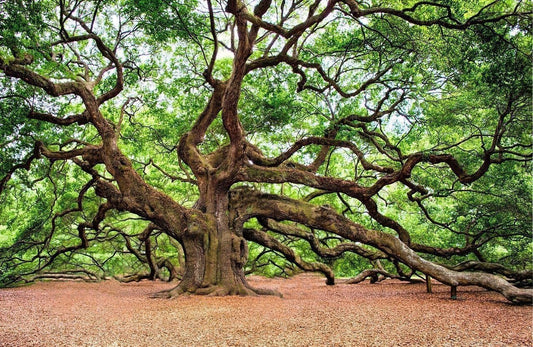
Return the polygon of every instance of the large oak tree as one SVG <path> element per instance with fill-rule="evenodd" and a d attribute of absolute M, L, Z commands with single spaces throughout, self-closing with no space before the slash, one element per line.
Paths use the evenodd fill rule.
<path fill-rule="evenodd" d="M 322 272 L 333 285 L 332 261 L 352 253 L 374 265 L 360 276 L 388 275 L 408 278 L 423 273 L 451 286 L 475 285 L 499 292 L 512 302 L 525 303 L 532 301 L 533 291 L 514 286 L 532 277 L 523 264 L 494 262 L 531 250 L 530 168 L 531 156 L 531 4 L 520 1 L 441 1 L 375 0 L 283 1 L 64 0 L 52 1 L 8 0 L 0 2 L 0 122 L 2 215 L 12 215 L 11 228 L 24 216 L 19 211 L 33 201 L 48 214 L 39 218 L 31 214 L 16 242 L 3 249 L 4 278 L 12 265 L 24 266 L 18 273 L 37 274 L 62 258 L 69 259 L 96 244 L 123 238 L 125 250 L 149 265 L 151 278 L 165 267 L 182 280 L 165 297 L 188 293 L 217 295 L 271 293 L 248 286 L 243 269 L 249 257 L 249 245 L 270 250 L 304 270 Z M 153 254 L 161 234 L 184 253 L 181 275 L 171 263 Z M 143 226 L 142 233 L 128 227 L 128 222 Z M 31 235 L 46 229 L 40 240 Z M 505 255 L 495 258 L 498 249 Z"/>

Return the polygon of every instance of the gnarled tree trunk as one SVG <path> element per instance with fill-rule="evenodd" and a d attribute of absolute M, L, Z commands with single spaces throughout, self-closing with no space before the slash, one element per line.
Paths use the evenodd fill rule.
<path fill-rule="evenodd" d="M 210 189 L 215 186 L 216 180 L 212 180 L 206 187 L 200 187 L 202 192 L 209 196 L 202 196 L 199 200 L 196 207 L 203 212 L 207 222 L 200 225 L 192 220 L 180 241 L 185 253 L 185 272 L 181 282 L 174 288 L 168 291 L 158 293 L 157 296 L 168 297 L 184 294 L 193 294 L 219 296 L 228 295 L 254 295 L 258 294 L 281 295 L 275 291 L 253 288 L 248 285 L 244 273 L 244 266 L 248 258 L 248 248 L 247 241 L 243 238 L 242 233 L 233 228 L 232 223 L 229 218 L 228 192 L 223 189 Z"/>

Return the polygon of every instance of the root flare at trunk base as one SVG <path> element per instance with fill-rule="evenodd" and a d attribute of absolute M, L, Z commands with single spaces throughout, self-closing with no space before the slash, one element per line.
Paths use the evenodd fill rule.
<path fill-rule="evenodd" d="M 150 297 L 155 298 L 163 298 L 167 299 L 182 296 L 192 295 L 213 296 L 226 296 L 230 295 L 241 296 L 253 296 L 266 295 L 283 297 L 281 293 L 275 290 L 264 288 L 253 288 L 250 286 L 244 284 L 236 286 L 211 285 L 204 287 L 189 287 L 180 283 L 179 285 L 171 289 L 155 293 Z"/>

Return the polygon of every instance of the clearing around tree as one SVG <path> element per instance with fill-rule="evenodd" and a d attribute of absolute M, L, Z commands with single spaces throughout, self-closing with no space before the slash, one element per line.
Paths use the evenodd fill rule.
<path fill-rule="evenodd" d="M 255 297 L 210 297 L 184 296 L 173 299 L 148 299 L 153 292 L 173 287 L 173 284 L 147 281 L 125 284 L 114 281 L 96 283 L 70 282 L 48 282 L 17 288 L 0 290 L 0 346 L 162 346 L 218 347 L 225 346 L 474 346 L 531 346 L 533 342 L 532 307 L 511 305 L 501 295 L 475 287 L 460 287 L 457 300 L 449 299 L 449 286 L 433 284 L 433 294 L 428 294 L 424 284 L 410 284 L 392 280 L 371 284 L 367 282 L 351 285 L 326 286 L 321 278 L 311 275 L 300 275 L 289 279 L 269 279 L 253 276 L 249 280 L 254 286 L 282 291 L 284 297 L 263 296 Z"/>

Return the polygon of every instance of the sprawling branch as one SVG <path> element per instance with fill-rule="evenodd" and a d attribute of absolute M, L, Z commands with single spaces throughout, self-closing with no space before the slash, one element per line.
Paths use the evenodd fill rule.
<path fill-rule="evenodd" d="M 80 114 L 68 116 L 63 118 L 60 118 L 51 114 L 37 112 L 32 110 L 28 115 L 28 118 L 39 120 L 62 126 L 69 125 L 76 123 L 79 125 L 83 125 L 89 122 L 88 112 L 84 112 Z"/>
<path fill-rule="evenodd" d="M 473 273 L 456 272 L 426 260 L 421 257 L 404 243 L 392 235 L 379 231 L 368 229 L 343 217 L 330 210 L 304 202 L 256 192 L 245 189 L 236 191 L 231 195 L 234 208 L 239 211 L 240 220 L 246 220 L 253 217 L 264 217 L 279 220 L 290 220 L 312 228 L 316 228 L 333 233 L 352 241 L 359 242 L 375 247 L 402 262 L 408 266 L 431 276 L 442 282 L 451 286 L 468 285 L 475 285 L 499 292 L 511 301 L 519 303 L 530 303 L 533 299 L 533 290 L 521 289 L 515 287 L 503 279 L 493 275 L 479 272 Z"/>
<path fill-rule="evenodd" d="M 358 96 L 366 90 L 372 85 L 380 82 L 381 78 L 391 70 L 394 64 L 389 65 L 379 71 L 365 81 L 361 83 L 359 87 L 352 91 L 345 91 L 335 78 L 332 78 L 320 63 L 311 63 L 283 53 L 277 54 L 279 55 L 260 58 L 253 61 L 246 65 L 247 72 L 248 72 L 258 69 L 275 66 L 284 63 L 290 66 L 294 72 L 300 75 L 301 79 L 298 85 L 298 91 L 301 91 L 305 89 L 312 89 L 319 93 L 324 92 L 328 87 L 332 87 L 340 95 L 345 98 L 352 98 Z M 327 84 L 326 88 L 320 89 L 307 84 L 307 76 L 302 68 L 315 70 Z"/>
<path fill-rule="evenodd" d="M 286 29 L 279 25 L 269 23 L 261 19 L 261 13 L 265 11 L 258 5 L 257 10 L 252 14 L 247 11 L 244 11 L 243 15 L 245 19 L 252 23 L 253 25 L 275 33 L 287 38 L 300 35 L 309 28 L 324 20 L 333 10 L 335 4 L 339 1 L 333 0 L 329 0 L 324 9 L 316 15 L 315 13 L 319 2 L 317 1 L 310 6 L 309 10 L 309 14 L 306 20 L 296 25 L 289 29 Z"/>
<path fill-rule="evenodd" d="M 423 281 L 419 279 L 414 279 L 400 275 L 396 275 L 387 271 L 381 267 L 381 268 L 366 269 L 361 272 L 356 276 L 347 280 L 342 283 L 349 284 L 356 284 L 361 282 L 370 277 L 370 282 L 375 283 L 380 281 L 386 278 L 396 279 L 404 281 L 415 282 L 419 282 Z"/>
<path fill-rule="evenodd" d="M 310 245 L 313 251 L 318 255 L 325 258 L 338 258 L 346 252 L 351 252 L 359 255 L 369 260 L 386 259 L 388 256 L 381 252 L 367 249 L 360 246 L 352 242 L 342 242 L 332 247 L 324 247 L 319 239 L 312 233 L 304 230 L 295 225 L 281 223 L 271 219 L 260 219 L 261 224 L 266 228 L 276 233 L 289 236 L 294 236 L 306 240 Z"/>
<path fill-rule="evenodd" d="M 345 0 L 344 2 L 350 7 L 351 13 L 356 18 L 379 14 L 391 15 L 402 19 L 412 24 L 422 26 L 439 26 L 445 28 L 459 30 L 464 30 L 471 26 L 497 22 L 519 15 L 530 15 L 532 12 L 518 12 L 519 2 L 516 6 L 513 12 L 499 15 L 491 15 L 488 9 L 496 3 L 493 2 L 479 10 L 479 12 L 462 22 L 454 16 L 451 6 L 428 1 L 421 1 L 416 3 L 411 7 L 400 10 L 386 7 L 377 7 L 365 9 L 361 9 L 355 0 Z M 440 8 L 445 10 L 446 14 L 440 18 L 426 20 L 418 19 L 409 13 L 415 13 L 417 9 L 426 6 L 436 8 Z"/>
<path fill-rule="evenodd" d="M 59 96 L 72 94 L 79 95 L 84 85 L 82 82 L 67 82 L 57 83 L 48 78 L 41 75 L 33 71 L 26 66 L 27 64 L 19 64 L 16 59 L 10 62 L 3 59 L 0 55 L 0 70 L 4 72 L 6 76 L 17 78 L 31 85 L 42 89 L 51 96 Z M 34 59 L 30 56 L 27 57 L 30 62 Z"/>
<path fill-rule="evenodd" d="M 94 40 L 98 49 L 104 57 L 108 59 L 116 71 L 117 76 L 115 84 L 112 89 L 99 96 L 97 100 L 98 104 L 100 105 L 109 100 L 117 96 L 122 91 L 124 84 L 124 77 L 122 65 L 117 58 L 113 49 L 109 48 L 99 36 L 95 34 L 92 30 L 82 19 L 75 16 L 70 13 L 66 13 L 64 18 L 70 18 L 79 24 L 88 34 L 83 36 L 74 38 L 70 37 L 66 37 L 66 41 L 75 41 L 91 39 Z M 108 70 L 105 67 L 103 71 Z"/>
<path fill-rule="evenodd" d="M 502 275 L 511 280 L 519 282 L 524 281 L 533 281 L 533 270 L 516 271 L 508 268 L 500 264 L 496 263 L 481 262 L 469 260 L 458 264 L 454 266 L 450 266 L 449 268 L 455 271 L 482 271 L 488 273 L 497 274 Z"/>
<path fill-rule="evenodd" d="M 280 252 L 286 259 L 292 262 L 305 271 L 317 271 L 323 273 L 327 279 L 326 283 L 330 285 L 334 285 L 334 272 L 326 265 L 319 262 L 307 262 L 301 259 L 301 257 L 291 248 L 285 245 L 281 242 L 270 236 L 266 232 L 252 229 L 243 229 L 243 235 L 247 240 L 252 241 L 270 249 Z"/>
<path fill-rule="evenodd" d="M 249 158 L 253 163 L 261 166 L 272 167 L 278 166 L 287 160 L 299 150 L 306 146 L 313 145 L 318 145 L 330 147 L 348 148 L 358 157 L 362 165 L 365 170 L 374 170 L 379 172 L 388 173 L 394 172 L 392 168 L 387 168 L 371 163 L 367 161 L 364 154 L 357 146 L 352 143 L 347 141 L 337 140 L 331 138 L 313 137 L 310 137 L 303 139 L 296 142 L 286 151 L 275 158 L 265 158 L 259 151 L 252 147 L 248 149 L 247 154 Z"/>

